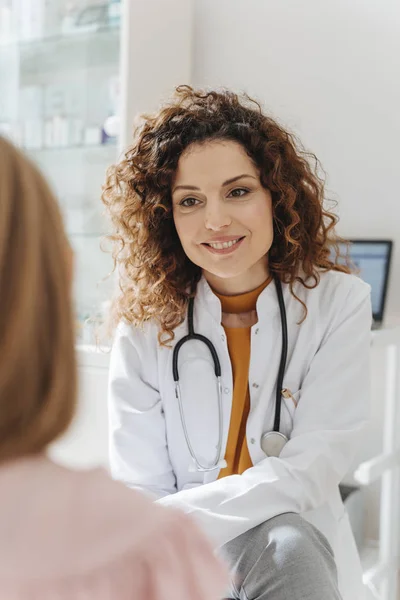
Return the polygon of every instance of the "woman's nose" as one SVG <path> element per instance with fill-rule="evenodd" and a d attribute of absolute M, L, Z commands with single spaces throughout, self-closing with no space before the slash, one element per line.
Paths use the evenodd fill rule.
<path fill-rule="evenodd" d="M 231 224 L 231 218 L 226 208 L 221 202 L 216 202 L 207 206 L 205 217 L 205 227 L 210 230 L 217 231 L 221 229 L 226 227 Z"/>

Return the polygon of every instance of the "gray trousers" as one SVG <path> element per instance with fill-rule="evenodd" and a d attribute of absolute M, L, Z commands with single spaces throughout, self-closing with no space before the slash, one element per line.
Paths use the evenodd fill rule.
<path fill-rule="evenodd" d="M 222 546 L 221 555 L 230 568 L 232 583 L 225 597 L 236 600 L 340 600 L 341 596 L 338 590 L 337 573 L 333 552 L 326 538 L 312 525 L 297 514 L 287 513 L 275 517 L 248 531 Z"/>

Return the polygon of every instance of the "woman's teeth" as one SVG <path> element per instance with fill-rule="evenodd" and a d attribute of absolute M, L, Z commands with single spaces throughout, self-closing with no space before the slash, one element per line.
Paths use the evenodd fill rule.
<path fill-rule="evenodd" d="M 230 242 L 212 243 L 208 243 L 208 245 L 215 249 L 225 249 L 231 247 L 237 243 L 242 238 L 237 238 L 236 240 L 228 241 Z"/>

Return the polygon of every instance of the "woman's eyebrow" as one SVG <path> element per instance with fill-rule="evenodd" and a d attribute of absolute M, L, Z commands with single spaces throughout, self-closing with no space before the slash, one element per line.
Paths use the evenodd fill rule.
<path fill-rule="evenodd" d="M 249 174 L 243 174 L 236 176 L 225 181 L 222 185 L 222 187 L 224 187 L 238 180 L 246 177 L 249 178 L 257 179 L 257 178 Z M 201 189 L 197 187 L 190 185 L 179 185 L 174 188 L 172 193 L 179 189 L 183 189 L 187 190 L 198 191 Z"/>

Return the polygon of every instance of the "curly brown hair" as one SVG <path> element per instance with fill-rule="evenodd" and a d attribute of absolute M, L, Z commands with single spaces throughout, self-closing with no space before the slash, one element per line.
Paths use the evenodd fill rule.
<path fill-rule="evenodd" d="M 112 235 L 114 266 L 119 267 L 120 293 L 114 302 L 112 314 L 114 323 L 122 319 L 137 326 L 150 319 L 156 319 L 160 325 L 159 343 L 165 344 L 174 338 L 174 329 L 184 320 L 188 298 L 193 295 L 201 275 L 200 267 L 194 265 L 184 253 L 175 228 L 172 212 L 171 187 L 180 156 L 192 144 L 215 140 L 230 140 L 240 143 L 259 169 L 261 183 L 272 194 L 274 237 L 269 254 L 269 267 L 271 272 L 290 285 L 291 292 L 304 306 L 306 318 L 307 309 L 294 292 L 293 285 L 296 280 L 309 289 L 318 286 L 320 270 L 349 272 L 349 267 L 338 263 L 340 238 L 333 233 L 338 217 L 324 208 L 324 180 L 319 176 L 320 166 L 314 154 L 305 152 L 296 138 L 263 112 L 258 102 L 245 95 L 241 96 L 228 90 L 208 91 L 196 90 L 189 86 L 179 86 L 170 102 L 153 115 L 144 115 L 134 134 L 134 141 L 120 162 L 108 169 L 102 196 L 115 229 Z M 332 247 L 337 258 L 332 259 Z"/>

